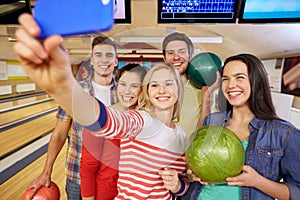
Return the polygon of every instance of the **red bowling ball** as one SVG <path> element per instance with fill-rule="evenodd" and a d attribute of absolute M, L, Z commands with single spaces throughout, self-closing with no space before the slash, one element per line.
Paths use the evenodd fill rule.
<path fill-rule="evenodd" d="M 59 187 L 55 184 L 57 183 L 51 182 L 50 187 L 46 187 L 44 186 L 39 189 L 34 195 L 32 198 L 32 200 L 59 200 L 60 198 L 60 192 Z M 27 190 L 26 191 L 23 196 L 22 200 L 28 199 L 27 198 L 31 193 L 33 189 L 33 188 Z"/>

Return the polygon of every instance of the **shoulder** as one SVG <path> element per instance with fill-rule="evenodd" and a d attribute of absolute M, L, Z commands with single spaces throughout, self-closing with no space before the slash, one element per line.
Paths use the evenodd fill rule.
<path fill-rule="evenodd" d="M 296 132 L 294 133 L 300 134 L 300 130 L 297 128 L 291 123 L 287 121 L 283 120 L 279 120 L 275 119 L 276 120 L 266 120 L 265 124 L 264 125 L 266 128 L 274 130 L 280 132 Z"/>
<path fill-rule="evenodd" d="M 146 111 L 134 110 L 130 110 L 129 112 L 135 113 L 140 115 L 145 121 L 152 121 L 153 117 L 147 112 Z"/>
<path fill-rule="evenodd" d="M 195 91 L 193 92 L 202 93 L 202 89 L 198 88 L 192 83 L 190 79 L 189 79 L 184 87 L 185 89 L 189 89 Z"/>
<path fill-rule="evenodd" d="M 176 127 L 175 128 L 176 132 L 181 135 L 184 136 L 186 136 L 186 132 L 179 126 L 175 124 Z"/>
<path fill-rule="evenodd" d="M 87 80 L 82 80 L 78 82 L 80 86 L 84 86 L 92 83 L 90 82 L 92 81 Z"/>
<path fill-rule="evenodd" d="M 224 121 L 228 120 L 228 117 L 229 113 L 225 112 L 217 112 L 213 113 L 210 113 L 205 119 L 203 125 L 221 125 Z"/>
<path fill-rule="evenodd" d="M 180 142 L 184 147 L 185 145 L 186 147 L 187 143 L 188 138 L 186 133 L 180 126 L 176 125 L 175 132 L 175 133 L 177 136 Z"/>
<path fill-rule="evenodd" d="M 90 80 L 83 80 L 79 82 L 78 82 L 81 87 L 86 90 L 87 90 L 91 88 L 92 88 L 92 81 Z"/>
<path fill-rule="evenodd" d="M 151 125 L 153 125 L 153 118 L 150 114 L 145 111 L 143 111 L 132 109 L 134 110 L 130 110 L 126 113 L 128 113 L 132 116 L 135 116 L 135 118 L 140 118 L 143 122 L 144 126 L 143 124 L 143 127 L 147 127 Z"/>

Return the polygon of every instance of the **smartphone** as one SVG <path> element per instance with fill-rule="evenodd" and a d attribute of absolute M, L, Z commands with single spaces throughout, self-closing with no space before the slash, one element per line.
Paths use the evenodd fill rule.
<path fill-rule="evenodd" d="M 41 29 L 41 33 L 37 38 L 43 39 L 51 35 L 57 34 L 63 36 L 70 36 L 75 35 L 96 33 L 108 31 L 113 27 L 114 23 L 114 17 L 113 10 L 114 0 L 46 0 L 38 0 L 35 4 L 33 11 L 34 18 L 40 27 Z"/>

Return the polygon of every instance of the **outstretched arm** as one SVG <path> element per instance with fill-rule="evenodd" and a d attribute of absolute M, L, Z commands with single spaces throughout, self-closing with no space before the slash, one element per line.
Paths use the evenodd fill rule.
<path fill-rule="evenodd" d="M 24 69 L 33 82 L 37 83 L 40 88 L 44 90 L 54 98 L 59 105 L 79 123 L 83 125 L 89 125 L 96 121 L 98 118 L 100 110 L 98 103 L 94 98 L 85 93 L 76 81 L 72 73 L 71 66 L 68 55 L 63 46 L 63 38 L 58 35 L 51 36 L 40 42 L 36 37 L 40 34 L 40 29 L 30 14 L 24 14 L 20 16 L 19 21 L 22 27 L 16 31 L 16 34 L 18 41 L 14 46 L 14 50 L 18 56 Z M 76 109 L 72 110 L 74 106 Z"/>

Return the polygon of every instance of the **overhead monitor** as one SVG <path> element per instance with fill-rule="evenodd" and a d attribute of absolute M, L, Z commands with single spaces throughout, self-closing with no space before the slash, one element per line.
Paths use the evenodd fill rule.
<path fill-rule="evenodd" d="M 238 0 L 196 0 L 192 1 L 182 0 L 158 0 L 158 23 L 236 23 L 236 16 L 238 5 Z"/>
<path fill-rule="evenodd" d="M 298 0 L 261 0 L 241 0 L 241 5 L 240 14 L 239 18 L 238 23 L 283 23 L 300 22 L 300 1 Z"/>
<path fill-rule="evenodd" d="M 114 14 L 115 24 L 130 24 L 131 22 L 131 4 L 130 0 L 114 0 Z"/>

